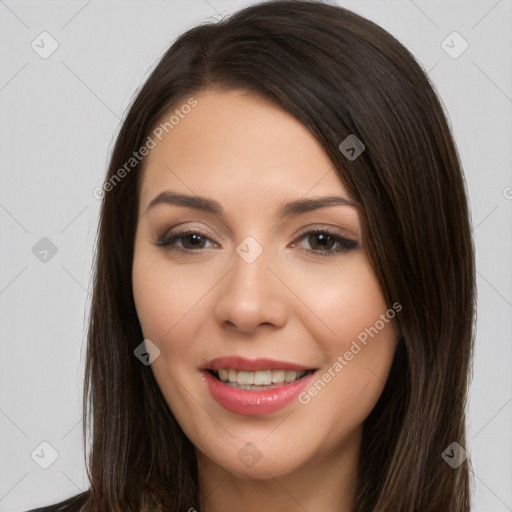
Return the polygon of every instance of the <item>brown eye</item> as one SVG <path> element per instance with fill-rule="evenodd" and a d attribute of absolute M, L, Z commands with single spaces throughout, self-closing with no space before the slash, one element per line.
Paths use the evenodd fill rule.
<path fill-rule="evenodd" d="M 156 241 L 156 245 L 163 248 L 173 250 L 173 249 L 188 252 L 192 252 L 217 246 L 219 245 L 213 241 L 207 236 L 197 231 L 186 230 L 188 231 L 169 232 L 165 234 Z"/>
<path fill-rule="evenodd" d="M 178 238 L 182 240 L 181 244 L 182 244 L 183 248 L 188 249 L 198 249 L 204 248 L 204 243 L 206 242 L 206 238 L 201 235 L 197 233 L 188 233 L 190 234 L 183 235 Z"/>
<path fill-rule="evenodd" d="M 336 242 L 333 236 L 329 234 L 323 233 L 313 233 L 308 235 L 308 242 L 310 246 L 313 250 L 329 250 L 335 246 Z"/>
<path fill-rule="evenodd" d="M 348 251 L 357 247 L 357 242 L 325 229 L 324 229 L 305 232 L 299 239 L 301 247 L 314 253 L 324 256 L 334 255 Z M 293 244 L 294 248 L 297 244 Z"/>

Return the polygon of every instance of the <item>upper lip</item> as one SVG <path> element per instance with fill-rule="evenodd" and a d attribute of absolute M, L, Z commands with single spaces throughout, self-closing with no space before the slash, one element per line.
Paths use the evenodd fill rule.
<path fill-rule="evenodd" d="M 305 370 L 313 370 L 312 366 L 307 366 L 291 362 L 274 360 L 275 359 L 265 358 L 250 359 L 238 356 L 224 356 L 209 360 L 203 368 L 216 371 L 220 369 L 233 369 L 241 371 L 251 371 L 275 369 L 294 370 L 298 371 Z"/>

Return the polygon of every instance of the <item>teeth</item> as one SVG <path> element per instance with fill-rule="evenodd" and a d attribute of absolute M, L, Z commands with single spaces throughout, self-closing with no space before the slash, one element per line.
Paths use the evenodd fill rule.
<path fill-rule="evenodd" d="M 255 375 L 253 372 L 243 371 L 239 371 L 237 375 L 237 377 L 236 381 L 238 384 L 245 385 L 250 385 L 254 384 Z"/>
<path fill-rule="evenodd" d="M 272 382 L 272 371 L 270 370 L 263 370 L 265 371 L 260 371 L 254 372 L 255 377 L 254 378 L 254 384 L 257 385 L 270 385 Z"/>
<path fill-rule="evenodd" d="M 234 369 L 219 369 L 218 372 L 219 379 L 224 382 L 228 382 L 232 384 L 236 384 L 245 389 L 251 389 L 256 386 L 268 386 L 275 384 L 292 383 L 305 375 L 308 371 L 278 370 L 242 371 L 238 371 Z"/>
<path fill-rule="evenodd" d="M 296 372 L 294 371 L 286 371 L 284 377 L 285 381 L 289 383 L 294 381 L 296 378 Z"/>
<path fill-rule="evenodd" d="M 285 370 L 273 370 L 272 373 L 272 383 L 280 383 L 284 382 L 285 378 Z"/>

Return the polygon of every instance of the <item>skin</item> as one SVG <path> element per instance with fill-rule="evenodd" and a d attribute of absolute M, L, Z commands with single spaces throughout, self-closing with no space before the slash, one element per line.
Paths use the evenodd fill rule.
<path fill-rule="evenodd" d="M 144 334 L 162 351 L 151 367 L 165 398 L 182 429 L 197 448 L 202 505 L 205 512 L 279 510 L 348 511 L 353 501 L 363 422 L 376 404 L 388 375 L 399 334 L 396 320 L 390 320 L 307 405 L 294 400 L 283 409 L 269 415 L 247 416 L 227 411 L 209 395 L 200 370 L 210 358 L 234 354 L 250 358 L 267 357 L 317 368 L 321 376 L 351 345 L 360 333 L 372 325 L 389 309 L 368 259 L 361 235 L 361 218 L 358 206 L 334 205 L 304 213 L 279 216 L 280 206 L 295 199 L 335 195 L 351 199 L 333 168 L 332 162 L 305 127 L 276 105 L 251 93 L 210 89 L 195 96 L 198 104 L 152 149 L 146 159 L 141 187 L 133 267 L 133 290 L 138 315 Z M 162 203 L 146 208 L 163 190 L 215 199 L 225 210 L 221 215 L 181 206 Z M 311 228 L 329 228 L 357 243 L 357 247 L 327 257 L 317 237 L 303 236 Z M 187 236 L 176 241 L 174 248 L 154 245 L 160 236 L 175 228 L 193 228 L 205 237 L 196 249 Z M 235 250 L 247 236 L 252 236 L 264 250 L 256 260 L 248 264 Z M 236 454 L 250 441 L 262 457 L 253 467 L 245 466 Z M 327 251 L 340 246 L 327 243 Z"/>

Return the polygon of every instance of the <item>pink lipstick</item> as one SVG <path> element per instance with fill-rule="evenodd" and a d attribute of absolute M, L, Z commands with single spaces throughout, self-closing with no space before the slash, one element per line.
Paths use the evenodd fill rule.
<path fill-rule="evenodd" d="M 270 414 L 282 409 L 298 396 L 301 391 L 312 383 L 316 369 L 299 364 L 265 358 L 249 359 L 236 356 L 230 356 L 213 359 L 202 368 L 202 374 L 210 394 L 223 407 L 238 414 L 253 416 Z"/>

